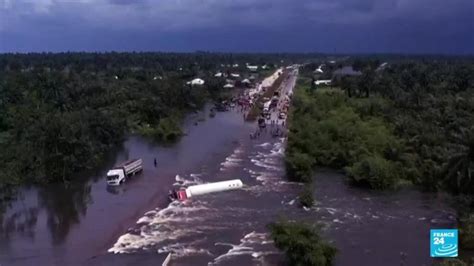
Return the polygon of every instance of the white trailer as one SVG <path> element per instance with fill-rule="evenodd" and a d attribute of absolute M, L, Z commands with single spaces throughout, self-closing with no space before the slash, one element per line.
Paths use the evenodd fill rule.
<path fill-rule="evenodd" d="M 167 257 L 165 259 L 162 264 L 162 266 L 168 266 L 169 263 L 171 259 L 171 253 L 168 253 Z"/>
<path fill-rule="evenodd" d="M 187 188 L 176 191 L 170 196 L 172 200 L 177 199 L 182 201 L 195 196 L 203 195 L 211 193 L 239 189 L 243 187 L 243 182 L 239 179 L 232 180 L 218 182 L 190 186 Z"/>
<path fill-rule="evenodd" d="M 126 178 L 137 173 L 138 172 L 142 171 L 143 168 L 142 159 L 133 159 L 116 166 L 108 171 L 107 174 L 107 184 L 113 186 L 117 186 L 125 182 Z"/>

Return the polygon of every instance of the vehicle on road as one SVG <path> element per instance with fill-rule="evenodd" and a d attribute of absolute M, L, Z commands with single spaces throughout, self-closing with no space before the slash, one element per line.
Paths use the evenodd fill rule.
<path fill-rule="evenodd" d="M 113 186 L 117 186 L 125 182 L 127 178 L 128 177 L 142 171 L 143 168 L 142 159 L 132 159 L 116 166 L 108 171 L 107 174 L 107 184 Z"/>
<path fill-rule="evenodd" d="M 279 98 L 277 96 L 273 96 L 271 101 L 270 108 L 270 109 L 277 106 L 278 104 Z"/>

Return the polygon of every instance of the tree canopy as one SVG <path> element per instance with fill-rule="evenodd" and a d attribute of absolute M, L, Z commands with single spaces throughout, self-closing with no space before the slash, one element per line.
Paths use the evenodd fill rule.
<path fill-rule="evenodd" d="M 300 266 L 328 266 L 332 265 L 337 251 L 338 250 L 321 238 L 319 231 L 316 227 L 305 224 L 285 221 L 278 221 L 280 222 L 270 224 L 269 227 L 271 234 L 276 246 L 285 252 L 289 261 L 289 265 Z"/>

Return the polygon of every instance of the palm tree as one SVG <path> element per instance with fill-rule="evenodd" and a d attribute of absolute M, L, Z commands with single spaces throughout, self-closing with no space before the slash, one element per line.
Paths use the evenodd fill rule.
<path fill-rule="evenodd" d="M 361 77 L 359 80 L 359 88 L 365 93 L 365 97 L 369 99 L 370 95 L 371 88 L 373 85 L 375 77 L 375 71 L 372 69 L 368 67 L 369 68 L 364 69 Z"/>
<path fill-rule="evenodd" d="M 347 94 L 349 98 L 352 97 L 352 88 L 353 84 L 350 79 L 351 78 L 346 77 L 342 77 L 340 81 L 341 87 L 343 90 L 347 91 Z"/>
<path fill-rule="evenodd" d="M 444 182 L 457 193 L 474 193 L 474 127 L 472 127 L 468 130 L 464 130 L 458 135 L 454 136 L 457 143 L 453 145 L 455 149 L 455 153 L 451 156 L 445 165 L 443 173 L 444 175 Z"/>

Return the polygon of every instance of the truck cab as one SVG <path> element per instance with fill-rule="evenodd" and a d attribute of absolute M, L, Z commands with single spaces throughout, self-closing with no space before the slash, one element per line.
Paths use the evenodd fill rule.
<path fill-rule="evenodd" d="M 117 186 L 123 183 L 124 182 L 126 177 L 125 177 L 123 169 L 112 169 L 107 172 L 107 184 L 113 186 Z"/>
<path fill-rule="evenodd" d="M 140 159 L 133 159 L 116 166 L 107 172 L 107 184 L 113 186 L 117 186 L 121 184 L 125 181 L 126 181 L 126 178 L 139 172 L 143 170 L 142 160 Z"/>

